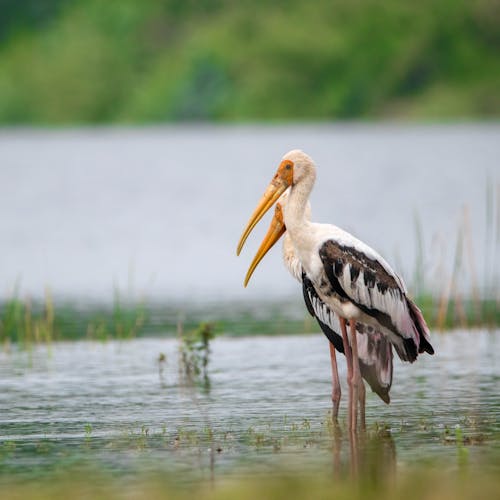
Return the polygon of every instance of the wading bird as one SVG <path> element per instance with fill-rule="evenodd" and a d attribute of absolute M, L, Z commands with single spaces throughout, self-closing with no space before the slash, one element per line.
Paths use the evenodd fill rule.
<path fill-rule="evenodd" d="M 301 150 L 292 150 L 283 157 L 277 171 L 253 213 L 239 241 L 237 252 L 239 254 L 247 238 L 254 227 L 285 191 L 290 188 L 288 200 L 284 212 L 284 223 L 303 270 L 319 298 L 338 316 L 345 353 L 352 347 L 352 356 L 346 356 L 348 371 L 348 380 L 350 396 L 349 427 L 355 430 L 357 418 L 358 394 L 362 383 L 358 356 L 356 323 L 360 322 L 383 334 L 391 343 L 402 360 L 412 362 L 416 360 L 419 353 L 426 352 L 433 354 L 428 327 L 420 310 L 409 298 L 403 281 L 377 252 L 347 232 L 333 225 L 313 223 L 306 219 L 307 202 L 316 180 L 316 168 L 312 159 Z M 346 324 L 350 325 L 350 343 L 347 331 Z"/>
<path fill-rule="evenodd" d="M 288 191 L 285 191 L 278 200 L 270 226 L 248 270 L 244 283 L 246 287 L 255 269 L 266 254 L 280 238 L 284 233 L 283 246 L 283 260 L 290 274 L 302 284 L 303 294 L 306 306 L 309 312 L 317 321 L 329 341 L 332 375 L 332 388 L 333 418 L 337 419 L 341 395 L 341 391 L 335 350 L 344 353 L 344 348 L 342 339 L 339 318 L 317 294 L 312 283 L 307 277 L 296 254 L 290 237 L 286 230 L 283 215 L 283 211 L 288 199 Z M 390 402 L 389 392 L 392 384 L 393 362 L 392 346 L 385 336 L 374 330 L 372 326 L 358 322 L 356 326 L 358 351 L 361 375 L 368 383 L 373 391 L 386 403 Z M 364 423 L 365 394 L 364 385 L 360 384 L 359 396 L 361 419 Z M 310 220 L 310 206 L 307 202 L 306 211 L 306 218 Z"/>

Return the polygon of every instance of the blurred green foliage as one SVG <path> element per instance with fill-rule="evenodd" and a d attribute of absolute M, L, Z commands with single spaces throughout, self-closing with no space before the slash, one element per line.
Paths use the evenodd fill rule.
<path fill-rule="evenodd" d="M 416 2 L 397 0 L 290 0 L 286 1 L 174 0 L 0 0 L 0 124 L 21 124 L 134 123 L 197 120 L 315 120 L 392 117 L 423 119 L 498 117 L 500 113 L 499 85 L 500 81 L 500 3 L 493 0 L 423 0 Z"/>
<path fill-rule="evenodd" d="M 51 481 L 46 479 L 34 481 L 0 484 L 0 495 L 7 500 L 65 500 L 69 498 L 83 499 L 120 500 L 127 498 L 155 500 L 163 499 L 174 500 L 189 500 L 193 498 L 204 500 L 252 500 L 256 498 L 283 500 L 299 499 L 382 500 L 456 500 L 480 498 L 498 498 L 499 476 L 486 467 L 482 472 L 478 467 L 466 474 L 461 474 L 442 467 L 437 463 L 432 463 L 425 467 L 408 467 L 398 478 L 384 477 L 368 478 L 357 482 L 346 475 L 328 478 L 321 474 L 310 475 L 278 470 L 273 474 L 264 475 L 260 470 L 256 475 L 246 470 L 237 477 L 211 485 L 208 481 L 180 484 L 180 477 L 172 478 L 172 474 L 161 474 L 126 477 L 106 475 L 91 470 L 86 477 L 80 472 L 73 474 L 60 474 Z"/>

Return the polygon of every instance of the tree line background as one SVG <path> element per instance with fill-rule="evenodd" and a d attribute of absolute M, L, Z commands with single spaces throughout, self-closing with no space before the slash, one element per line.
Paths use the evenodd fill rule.
<path fill-rule="evenodd" d="M 267 121 L 361 119 L 443 120 L 497 118 L 500 114 L 500 2 L 496 0 L 310 0 L 23 0 L 0 0 L 0 124 L 55 124 L 140 123 L 186 121 Z"/>

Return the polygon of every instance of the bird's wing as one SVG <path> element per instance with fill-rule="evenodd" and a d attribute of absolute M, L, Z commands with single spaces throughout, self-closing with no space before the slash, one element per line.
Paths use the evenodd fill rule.
<path fill-rule="evenodd" d="M 304 300 L 307 308 L 311 316 L 315 317 L 323 332 L 331 343 L 332 343 L 337 351 L 344 353 L 344 348 L 342 338 L 340 333 L 341 329 L 338 316 L 321 300 L 315 289 L 313 284 L 304 271 L 302 274 L 302 285 Z"/>
<path fill-rule="evenodd" d="M 336 239 L 328 239 L 321 245 L 319 252 L 326 275 L 334 292 L 342 299 L 349 300 L 365 313 L 374 318 L 383 327 L 389 330 L 402 339 L 402 344 L 395 346 L 400 357 L 405 360 L 414 361 L 419 351 L 421 336 L 425 336 L 426 324 L 424 331 L 420 331 L 423 324 L 414 321 L 415 315 L 411 313 L 403 283 L 384 261 L 371 249 L 352 237 L 350 244 Z"/>

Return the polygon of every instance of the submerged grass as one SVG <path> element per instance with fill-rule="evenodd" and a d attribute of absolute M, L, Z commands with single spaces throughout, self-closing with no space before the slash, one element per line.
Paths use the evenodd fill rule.
<path fill-rule="evenodd" d="M 470 429 L 426 428 L 423 432 L 430 435 L 439 434 L 436 444 L 452 451 L 445 456 L 422 457 L 418 450 L 402 461 L 396 457 L 396 446 L 391 432 L 386 426 L 375 423 L 356 435 L 348 433 L 345 425 L 334 425 L 329 412 L 324 419 L 291 421 L 286 418 L 280 423 L 258 425 L 243 432 L 208 425 L 153 429 L 145 424 L 124 429 L 119 433 L 94 435 L 91 424 L 85 424 L 78 438 L 64 444 L 58 437 L 40 438 L 36 441 L 5 441 L 0 444 L 0 499 L 51 498 L 258 498 L 320 498 L 430 498 L 474 498 L 479 492 L 481 498 L 496 498 L 493 494 L 500 486 L 498 447 L 485 452 L 484 441 L 499 442 L 495 434 L 478 440 Z"/>
<path fill-rule="evenodd" d="M 429 499 L 444 500 L 451 499 L 497 498 L 500 487 L 500 477 L 497 469 L 481 462 L 471 464 L 462 438 L 457 436 L 457 467 L 452 467 L 436 460 L 396 467 L 394 450 L 389 449 L 383 439 L 371 439 L 355 450 L 351 447 L 350 458 L 336 456 L 336 447 L 332 448 L 329 463 L 318 463 L 314 470 L 285 462 L 269 462 L 265 470 L 258 465 L 246 464 L 243 469 L 208 477 L 200 470 L 188 471 L 183 475 L 162 465 L 164 470 L 147 473 L 135 470 L 126 475 L 100 468 L 97 464 L 79 463 L 52 470 L 48 475 L 29 479 L 12 476 L 0 476 L 0 498 L 7 500 L 32 499 L 101 498 L 110 499 L 137 498 L 158 499 L 162 498 L 177 499 L 246 499 L 265 498 L 282 499 L 324 498 L 376 500 L 381 499 Z M 168 447 L 201 445 L 207 438 L 179 432 L 179 445 L 159 435 L 156 440 L 163 440 Z M 137 453 L 148 453 L 148 441 L 154 440 L 145 428 L 134 437 Z M 50 453 L 50 446 L 40 447 L 40 453 Z M 354 456 L 358 463 L 353 467 Z"/>

